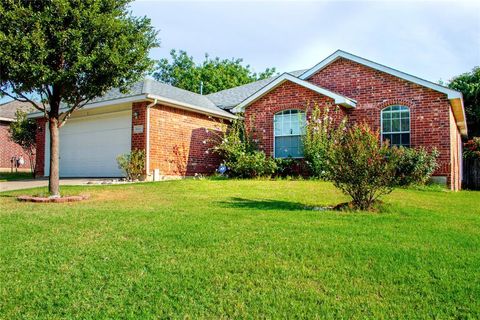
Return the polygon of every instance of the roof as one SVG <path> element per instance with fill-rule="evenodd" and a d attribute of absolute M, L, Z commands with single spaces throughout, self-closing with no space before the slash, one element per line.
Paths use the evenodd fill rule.
<path fill-rule="evenodd" d="M 303 74 L 299 75 L 299 78 L 305 80 L 307 79 L 333 62 L 340 58 L 342 58 L 350 60 L 366 66 L 392 75 L 397 77 L 422 86 L 430 88 L 433 90 L 447 94 L 449 99 L 462 98 L 462 94 L 459 92 L 443 86 L 400 71 L 366 59 L 341 50 L 338 50 L 311 68 L 305 71 Z"/>
<path fill-rule="evenodd" d="M 286 82 L 291 82 L 316 92 L 320 94 L 334 99 L 335 103 L 342 106 L 347 107 L 356 107 L 356 102 L 355 100 L 336 93 L 316 85 L 312 83 L 298 78 L 288 73 L 284 73 L 253 94 L 236 106 L 233 110 L 235 112 L 242 112 L 246 106 L 257 100 L 264 95 Z"/>
<path fill-rule="evenodd" d="M 0 104 L 0 120 L 3 121 L 7 121 L 11 122 L 15 120 L 15 114 L 17 110 L 21 110 L 25 112 L 31 112 L 36 109 L 34 109 L 34 108 L 30 103 L 13 100 L 2 104 Z"/>
<path fill-rule="evenodd" d="M 102 96 L 95 99 L 90 102 L 83 107 L 85 109 L 100 107 L 108 105 L 145 100 L 153 100 L 177 107 L 211 115 L 214 115 L 226 118 L 235 118 L 235 115 L 218 107 L 210 100 L 205 96 L 156 81 L 156 80 L 146 78 L 133 84 L 124 94 L 117 87 L 108 91 Z M 31 117 L 35 117 L 42 116 L 40 112 L 31 115 Z"/>
<path fill-rule="evenodd" d="M 446 94 L 450 101 L 456 122 L 461 134 L 466 137 L 467 133 L 467 127 L 464 107 L 462 93 L 458 91 L 443 86 L 400 71 L 372 61 L 352 54 L 341 50 L 338 50 L 317 64 L 300 75 L 299 78 L 305 80 L 335 61 L 342 58 L 364 65 L 371 68 L 419 85 Z"/>
<path fill-rule="evenodd" d="M 231 109 L 235 107 L 250 96 L 264 87 L 279 77 L 281 76 L 279 75 L 254 82 L 240 86 L 229 89 L 224 90 L 214 93 L 205 96 L 209 99 L 219 107 L 225 109 Z M 307 70 L 299 70 L 288 73 L 296 77 L 300 75 Z"/>

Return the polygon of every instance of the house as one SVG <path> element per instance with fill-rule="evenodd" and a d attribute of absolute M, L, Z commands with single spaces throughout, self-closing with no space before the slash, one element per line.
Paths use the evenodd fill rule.
<path fill-rule="evenodd" d="M 17 168 L 21 171 L 26 171 L 30 170 L 29 156 L 25 153 L 21 146 L 13 142 L 10 138 L 9 129 L 11 122 L 15 121 L 17 111 L 20 110 L 26 112 L 31 112 L 34 108 L 28 103 L 15 101 L 12 101 L 0 104 L 0 171 L 8 171 L 12 169 L 14 159 L 19 159 L 20 157 L 24 159 L 24 163 Z"/>
<path fill-rule="evenodd" d="M 260 148 L 273 157 L 302 157 L 301 134 L 302 122 L 306 121 L 310 104 L 338 106 L 342 114 L 347 116 L 350 122 L 367 122 L 374 130 L 380 130 L 383 139 L 388 139 L 394 145 L 435 147 L 440 153 L 439 160 L 440 166 L 435 173 L 435 179 L 455 190 L 460 189 L 462 152 L 461 137 L 467 134 L 466 122 L 461 93 L 360 57 L 339 50 L 309 69 L 293 72 L 204 96 L 147 79 L 134 85 L 127 95 L 113 90 L 79 110 L 60 131 L 60 175 L 74 177 L 117 176 L 121 174 L 116 164 L 116 156 L 134 149 L 146 150 L 146 174 L 150 179 L 159 176 L 205 174 L 213 172 L 219 163 L 218 157 L 210 152 L 208 142 L 213 130 L 218 130 L 218 124 L 235 118 L 241 112 L 247 119 L 251 119 Z M 37 158 L 39 174 L 48 174 L 48 133 L 43 119 L 38 119 L 39 129 L 37 136 Z"/>

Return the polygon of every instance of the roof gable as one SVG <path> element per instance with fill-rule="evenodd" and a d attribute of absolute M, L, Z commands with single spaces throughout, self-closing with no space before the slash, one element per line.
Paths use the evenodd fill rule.
<path fill-rule="evenodd" d="M 341 105 L 347 107 L 356 107 L 356 101 L 347 97 L 341 95 L 326 89 L 304 80 L 298 78 L 288 73 L 284 73 L 254 93 L 244 100 L 232 110 L 237 113 L 244 111 L 245 107 L 256 101 L 282 84 L 287 81 L 289 81 L 306 88 L 316 92 L 319 94 L 332 98 L 335 102 L 335 104 Z"/>
<path fill-rule="evenodd" d="M 459 92 L 443 86 L 397 70 L 358 56 L 349 53 L 341 50 L 338 50 L 299 76 L 300 79 L 305 80 L 309 78 L 316 73 L 340 58 L 343 58 L 386 73 L 413 83 L 429 88 L 436 91 L 441 92 L 447 95 L 449 99 L 462 98 L 462 94 Z"/>
<path fill-rule="evenodd" d="M 343 58 L 396 77 L 407 81 L 433 90 L 445 94 L 450 101 L 452 107 L 452 111 L 456 120 L 456 123 L 463 137 L 467 135 L 467 129 L 465 112 L 463 104 L 463 98 L 462 93 L 440 85 L 420 78 L 400 71 L 372 61 L 349 53 L 341 50 L 337 50 L 332 54 L 313 67 L 309 69 L 299 76 L 300 79 L 304 80 L 308 79 L 315 74 L 338 59 Z"/>

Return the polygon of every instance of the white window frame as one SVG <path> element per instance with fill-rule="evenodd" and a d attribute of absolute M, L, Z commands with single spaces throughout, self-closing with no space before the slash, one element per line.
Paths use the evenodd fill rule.
<path fill-rule="evenodd" d="M 404 134 L 408 133 L 409 135 L 409 140 L 408 147 L 411 147 L 411 110 L 408 106 L 400 104 L 394 104 L 387 106 L 380 111 L 380 116 L 381 114 L 380 121 L 381 131 L 380 135 L 382 146 L 384 142 L 383 135 L 386 134 Z M 402 110 L 393 110 L 385 111 L 385 109 L 395 106 L 406 107 L 409 113 L 409 131 L 403 131 L 391 132 L 393 131 L 388 132 L 384 132 L 383 125 L 383 117 L 384 113 L 389 113 L 391 114 L 397 112 L 402 112 Z M 400 143 L 400 144 L 395 146 L 401 146 L 406 147 L 406 146 Z M 390 140 L 390 144 L 392 147 L 392 144 Z M 390 120 L 392 119 L 391 117 Z"/>
<path fill-rule="evenodd" d="M 289 158 L 296 159 L 303 159 L 304 157 L 305 156 L 297 157 L 277 157 L 276 154 L 276 141 L 277 135 L 274 133 L 276 132 L 275 117 L 287 111 L 295 110 L 298 111 L 297 115 L 303 113 L 305 116 L 305 126 L 306 124 L 306 113 L 304 110 L 292 108 L 293 109 L 287 109 L 276 112 L 273 116 L 273 158 L 276 159 L 285 159 Z M 297 135 L 280 135 L 277 137 L 286 137 L 297 136 L 301 137 L 305 135 L 304 134 L 301 134 Z M 300 130 L 302 129 L 301 127 Z"/>

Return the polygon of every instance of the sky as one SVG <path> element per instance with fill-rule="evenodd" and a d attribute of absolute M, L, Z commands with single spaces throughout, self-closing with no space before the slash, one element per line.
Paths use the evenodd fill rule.
<path fill-rule="evenodd" d="M 475 66 L 480 64 L 480 1 L 460 2 L 411 1 L 407 2 L 393 1 L 384 2 L 336 1 L 186 1 L 136 0 L 131 8 L 135 15 L 148 16 L 159 31 L 161 47 L 153 50 L 150 55 L 156 59 L 168 57 L 171 49 L 183 49 L 200 62 L 205 53 L 223 58 L 241 58 L 259 73 L 268 67 L 275 67 L 280 72 L 287 72 L 311 67 L 338 49 L 346 51 L 434 82 L 450 80 L 453 76 L 469 71 Z"/>
<path fill-rule="evenodd" d="M 171 49 L 185 50 L 199 62 L 203 60 L 205 52 L 213 57 L 228 58 L 241 58 L 257 73 L 269 67 L 275 67 L 279 73 L 310 68 L 338 49 L 346 51 L 433 82 L 448 81 L 454 76 L 469 71 L 480 64 L 480 1 L 362 1 L 192 1 L 137 0 L 131 4 L 131 12 L 137 16 L 148 16 L 159 33 L 160 47 L 152 50 L 151 57 L 157 59 L 168 57 Z M 6 102 L 9 98 L 2 98 L 0 102 Z"/>

